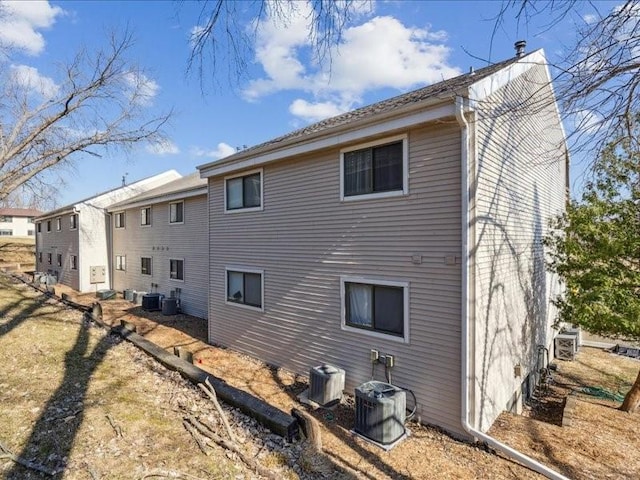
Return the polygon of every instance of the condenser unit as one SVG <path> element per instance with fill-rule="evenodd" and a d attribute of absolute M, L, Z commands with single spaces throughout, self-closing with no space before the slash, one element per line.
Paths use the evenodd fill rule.
<path fill-rule="evenodd" d="M 342 397 L 345 384 L 345 370 L 331 365 L 324 364 L 310 369 L 309 378 L 310 383 L 309 394 L 309 400 L 322 406 L 326 406 L 333 403 L 339 402 Z"/>
<path fill-rule="evenodd" d="M 134 301 L 134 297 L 135 291 L 131 289 L 125 289 L 123 292 L 123 296 L 125 300 L 132 302 Z"/>
<path fill-rule="evenodd" d="M 176 315 L 178 311 L 179 303 L 178 299 L 174 298 L 166 298 L 162 300 L 162 315 Z"/>
<path fill-rule="evenodd" d="M 148 293 L 144 291 L 134 291 L 133 294 L 133 302 L 138 305 L 141 305 L 144 297 Z"/>
<path fill-rule="evenodd" d="M 148 293 L 142 297 L 142 308 L 147 311 L 156 311 L 161 309 L 161 302 L 164 295 L 157 293 Z"/>
<path fill-rule="evenodd" d="M 379 444 L 388 445 L 400 439 L 405 433 L 406 405 L 406 392 L 400 388 L 387 383 L 376 381 L 371 381 L 363 384 L 355 389 L 356 411 L 354 431 L 359 434 Z"/>

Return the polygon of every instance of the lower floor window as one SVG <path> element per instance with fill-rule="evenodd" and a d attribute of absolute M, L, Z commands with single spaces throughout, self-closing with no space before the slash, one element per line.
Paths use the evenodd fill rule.
<path fill-rule="evenodd" d="M 73 270 L 77 270 L 78 268 L 77 256 L 75 255 L 71 255 L 70 258 L 70 268 Z"/>
<path fill-rule="evenodd" d="M 57 254 L 57 266 L 62 266 L 62 254 Z"/>
<path fill-rule="evenodd" d="M 258 308 L 262 308 L 263 286 L 263 273 L 260 271 L 238 271 L 229 269 L 226 271 L 227 301 L 250 306 Z"/>
<path fill-rule="evenodd" d="M 13 236 L 13 231 L 9 229 L 0 229 L 0 236 Z"/>
<path fill-rule="evenodd" d="M 152 273 L 152 259 L 149 257 L 141 257 L 141 274 L 146 275 L 151 275 Z"/>
<path fill-rule="evenodd" d="M 125 271 L 126 269 L 126 256 L 120 255 L 116 255 L 115 260 L 115 268 L 116 270 Z"/>
<path fill-rule="evenodd" d="M 42 252 L 39 252 L 38 255 L 38 260 L 41 264 L 43 260 L 43 256 Z"/>
<path fill-rule="evenodd" d="M 49 266 L 50 265 L 52 264 L 52 253 L 48 253 L 47 256 Z"/>
<path fill-rule="evenodd" d="M 347 326 L 406 338 L 406 332 L 408 296 L 408 285 L 403 283 L 379 281 L 350 281 L 343 278 L 344 318 L 344 324 Z"/>
<path fill-rule="evenodd" d="M 184 280 L 184 260 L 176 259 L 170 259 L 170 279 L 179 280 Z"/>

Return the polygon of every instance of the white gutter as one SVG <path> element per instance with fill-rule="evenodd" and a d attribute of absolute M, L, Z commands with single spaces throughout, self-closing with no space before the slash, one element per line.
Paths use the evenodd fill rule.
<path fill-rule="evenodd" d="M 470 257 L 469 232 L 469 164 L 469 125 L 465 117 L 465 99 L 460 96 L 456 96 L 456 117 L 461 127 L 462 132 L 461 139 L 461 158 L 462 168 L 461 172 L 462 218 L 462 279 L 461 320 L 462 326 L 461 332 L 462 342 L 461 405 L 461 422 L 465 431 L 477 439 L 481 440 L 527 467 L 553 480 L 569 480 L 568 478 L 531 458 L 473 427 L 469 420 L 470 355 L 469 328 L 470 319 L 469 312 L 469 304 L 470 280 L 469 269 L 471 264 Z"/>

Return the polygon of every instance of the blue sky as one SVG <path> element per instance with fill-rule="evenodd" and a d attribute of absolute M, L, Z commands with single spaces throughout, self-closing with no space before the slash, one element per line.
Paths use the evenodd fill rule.
<path fill-rule="evenodd" d="M 8 15 L 0 20 L 0 41 L 11 41 L 14 46 L 10 58 L 0 60 L 0 68 L 21 68 L 42 79 L 44 86 L 57 83 L 56 63 L 68 58 L 80 48 L 92 49 L 105 44 L 108 32 L 128 28 L 135 37 L 135 45 L 129 56 L 144 68 L 151 101 L 149 107 L 158 111 L 174 110 L 175 115 L 165 130 L 169 142 L 157 146 L 141 145 L 129 153 L 79 158 L 74 167 L 58 171 L 66 183 L 59 193 L 58 206 L 119 185 L 124 174 L 131 181 L 172 168 L 185 175 L 193 172 L 196 166 L 229 154 L 238 147 L 255 145 L 322 118 L 390 97 L 487 64 L 483 60 L 499 61 L 514 55 L 513 43 L 521 38 L 527 40 L 527 51 L 544 48 L 551 61 L 561 55 L 563 46 L 573 43 L 573 21 L 581 21 L 580 17 L 571 17 L 547 30 L 541 17 L 529 25 L 518 25 L 511 10 L 491 41 L 495 17 L 501 6 L 501 2 L 367 1 L 345 31 L 339 51 L 332 56 L 331 74 L 311 63 L 304 22 L 305 2 L 296 2 L 297 16 L 288 28 L 268 23 L 261 25 L 246 78 L 240 84 L 230 85 L 224 68 L 216 85 L 206 76 L 202 90 L 199 75 L 186 73 L 190 49 L 189 36 L 198 26 L 199 4 L 194 2 L 116 1 L 55 2 L 6 2 Z M 580 176 L 580 168 L 575 168 L 574 180 Z"/>

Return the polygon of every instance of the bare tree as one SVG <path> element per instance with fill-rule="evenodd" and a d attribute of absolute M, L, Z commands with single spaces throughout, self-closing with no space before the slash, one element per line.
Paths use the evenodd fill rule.
<path fill-rule="evenodd" d="M 36 70 L 26 66 L 5 68 L 0 81 L 0 202 L 20 186 L 29 186 L 38 191 L 37 182 L 42 180 L 42 174 L 54 167 L 69 164 L 87 155 L 100 156 L 105 149 L 128 148 L 141 141 L 156 141 L 161 138 L 161 129 L 171 114 L 150 115 L 149 105 L 156 88 L 155 84 L 126 58 L 132 43 L 131 35 L 126 33 L 120 36 L 112 35 L 108 46 L 104 51 L 94 52 L 80 51 L 71 62 L 61 67 L 61 83 L 57 84 L 50 78 L 39 76 Z"/>
<path fill-rule="evenodd" d="M 604 6 L 611 9 L 603 12 L 589 2 L 574 0 L 559 1 L 505 0 L 496 18 L 494 31 L 498 29 L 507 16 L 513 14 L 518 22 L 526 27 L 534 17 L 543 17 L 547 21 L 542 29 L 549 29 L 564 21 L 573 20 L 576 35 L 574 43 L 564 51 L 559 60 L 550 65 L 555 75 L 556 90 L 562 113 L 570 127 L 570 143 L 574 151 L 588 150 L 595 160 L 613 138 L 631 139 L 638 149 L 638 139 L 632 134 L 640 107 L 640 0 L 628 0 L 621 5 L 609 4 Z"/>
<path fill-rule="evenodd" d="M 188 65 L 188 71 L 197 71 L 201 81 L 208 75 L 215 79 L 218 72 L 218 62 L 222 61 L 229 67 L 230 79 L 232 83 L 243 77 L 247 69 L 261 22 L 267 18 L 275 19 L 286 28 L 297 13 L 305 8 L 307 23 L 308 39 L 315 58 L 319 62 L 330 61 L 331 46 L 339 44 L 344 28 L 357 12 L 370 8 L 371 0 L 342 1 L 328 0 L 310 0 L 306 3 L 287 0 L 254 0 L 247 2 L 238 2 L 231 0 L 203 0 L 197 21 L 197 25 L 191 33 L 191 52 Z M 246 28 L 247 22 L 254 28 Z"/>

